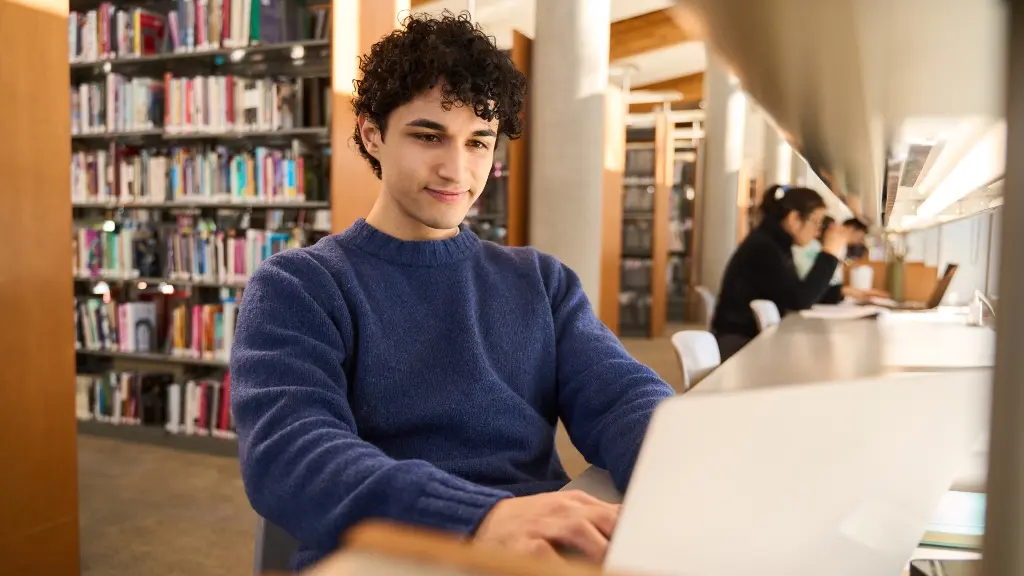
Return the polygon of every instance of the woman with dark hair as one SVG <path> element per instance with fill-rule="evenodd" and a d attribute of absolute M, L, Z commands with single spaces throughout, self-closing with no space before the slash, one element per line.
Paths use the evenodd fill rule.
<path fill-rule="evenodd" d="M 758 227 L 748 235 L 735 252 L 726 267 L 711 328 L 718 341 L 723 361 L 731 356 L 757 335 L 759 329 L 749 303 L 759 299 L 773 301 L 781 313 L 806 309 L 821 301 L 829 286 L 847 242 L 846 233 L 842 227 L 833 226 L 826 229 L 821 238 L 822 247 L 806 275 L 801 279 L 795 266 L 792 249 L 794 245 L 805 246 L 817 238 L 826 215 L 826 205 L 820 195 L 811 189 L 774 186 L 766 191 L 761 207 L 762 219 Z"/>

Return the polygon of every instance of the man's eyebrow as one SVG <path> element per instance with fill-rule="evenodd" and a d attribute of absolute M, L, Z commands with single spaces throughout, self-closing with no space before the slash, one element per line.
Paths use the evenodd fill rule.
<path fill-rule="evenodd" d="M 437 131 L 442 133 L 447 132 L 446 126 L 438 122 L 424 118 L 420 118 L 409 122 L 407 126 L 427 129 Z M 475 137 L 497 137 L 497 133 L 492 129 L 488 128 L 486 129 L 476 130 L 471 135 Z"/>
<path fill-rule="evenodd" d="M 407 126 L 423 128 L 443 132 L 447 130 L 445 126 L 438 122 L 422 118 L 411 121 L 407 125 Z"/>

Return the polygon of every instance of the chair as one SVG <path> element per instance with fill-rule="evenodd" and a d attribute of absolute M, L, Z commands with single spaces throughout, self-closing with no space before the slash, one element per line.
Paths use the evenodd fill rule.
<path fill-rule="evenodd" d="M 704 310 L 704 320 L 706 329 L 710 330 L 713 316 L 716 305 L 716 297 L 706 286 L 696 286 L 695 290 L 700 296 L 703 302 Z"/>
<path fill-rule="evenodd" d="M 265 572 L 275 572 L 290 573 L 292 556 L 296 553 L 299 547 L 299 542 L 283 529 L 259 516 L 258 515 L 256 528 L 254 562 L 254 575 L 259 575 Z"/>
<path fill-rule="evenodd" d="M 777 307 L 772 301 L 764 300 L 754 300 L 749 304 L 757 320 L 758 326 L 760 331 L 764 331 L 781 323 L 781 316 Z"/>
<path fill-rule="evenodd" d="M 671 341 L 682 366 L 684 393 L 699 382 L 721 364 L 720 350 L 715 336 L 709 332 L 697 330 L 683 330 L 672 335 Z"/>

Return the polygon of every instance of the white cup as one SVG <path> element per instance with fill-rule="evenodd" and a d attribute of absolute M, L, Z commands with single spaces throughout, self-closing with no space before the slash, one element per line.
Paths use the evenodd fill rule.
<path fill-rule="evenodd" d="M 860 265 L 851 269 L 850 274 L 850 284 L 852 288 L 859 290 L 866 291 L 871 289 L 873 285 L 873 277 L 874 271 L 872 267 L 868 265 Z"/>

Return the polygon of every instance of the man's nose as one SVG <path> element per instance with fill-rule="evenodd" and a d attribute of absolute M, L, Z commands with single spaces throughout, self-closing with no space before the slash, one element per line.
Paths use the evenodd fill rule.
<path fill-rule="evenodd" d="M 450 182 L 461 183 L 464 179 L 464 174 L 468 167 L 468 152 L 463 146 L 451 146 L 444 151 L 440 160 L 437 171 L 438 176 Z"/>

